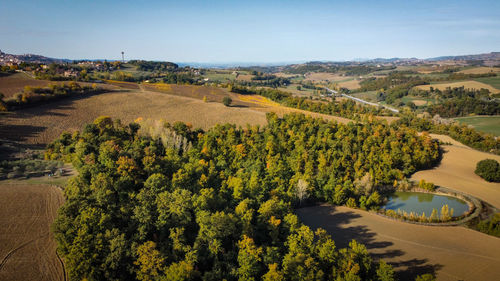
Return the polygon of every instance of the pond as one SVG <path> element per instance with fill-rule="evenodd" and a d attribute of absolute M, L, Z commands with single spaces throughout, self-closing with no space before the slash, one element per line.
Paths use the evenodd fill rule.
<path fill-rule="evenodd" d="M 427 217 L 429 217 L 434 209 L 436 209 L 439 215 L 443 205 L 448 205 L 450 210 L 453 209 L 453 217 L 457 217 L 463 214 L 469 210 L 468 204 L 464 201 L 455 197 L 418 192 L 402 192 L 396 191 L 389 199 L 388 203 L 383 208 L 396 211 L 399 209 L 408 213 L 413 212 L 421 215 L 424 211 Z"/>

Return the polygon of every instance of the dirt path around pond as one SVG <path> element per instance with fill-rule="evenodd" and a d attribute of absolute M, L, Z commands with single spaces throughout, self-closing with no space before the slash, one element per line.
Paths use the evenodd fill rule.
<path fill-rule="evenodd" d="M 464 145 L 454 140 L 447 136 L 437 135 L 432 134 L 432 137 L 452 144 L 442 146 L 444 151 L 441 163 L 436 168 L 417 172 L 410 178 L 419 182 L 422 179 L 440 186 L 472 195 L 492 205 L 500 210 L 500 183 L 491 183 L 486 181 L 474 173 L 478 161 L 486 159 L 494 159 L 500 162 L 500 156 L 478 151 Z"/>
<path fill-rule="evenodd" d="M 414 280 L 416 275 L 426 273 L 435 273 L 439 280 L 497 280 L 500 275 L 500 239 L 462 227 L 427 226 L 410 224 L 385 218 L 373 213 L 346 207 L 323 205 L 299 209 L 297 213 L 303 222 L 314 229 L 321 227 L 329 232 L 335 241 L 338 248 L 346 247 L 353 238 L 366 245 L 371 255 L 377 259 L 383 259 L 393 265 L 400 280 Z"/>

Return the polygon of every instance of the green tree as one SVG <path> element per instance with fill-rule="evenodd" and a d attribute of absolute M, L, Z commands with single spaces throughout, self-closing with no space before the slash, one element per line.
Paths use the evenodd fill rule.
<path fill-rule="evenodd" d="M 486 159 L 478 162 L 476 166 L 475 173 L 484 179 L 490 182 L 500 182 L 500 163 L 497 161 L 493 159 Z"/>
<path fill-rule="evenodd" d="M 223 98 L 223 104 L 228 107 L 231 105 L 232 101 L 232 99 L 230 97 L 226 96 Z"/>

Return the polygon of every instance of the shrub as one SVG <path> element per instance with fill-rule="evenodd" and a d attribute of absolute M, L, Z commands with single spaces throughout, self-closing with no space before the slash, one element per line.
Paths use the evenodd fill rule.
<path fill-rule="evenodd" d="M 491 159 L 486 159 L 478 162 L 476 168 L 475 173 L 484 179 L 490 182 L 500 182 L 500 165 L 498 161 Z"/>
<path fill-rule="evenodd" d="M 226 106 L 230 106 L 232 102 L 232 99 L 231 98 L 226 96 L 226 97 L 223 98 L 223 104 Z"/>

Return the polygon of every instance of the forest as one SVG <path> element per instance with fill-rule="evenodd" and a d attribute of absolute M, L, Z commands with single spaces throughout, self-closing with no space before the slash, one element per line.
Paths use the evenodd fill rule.
<path fill-rule="evenodd" d="M 282 119 L 273 113 L 268 113 L 268 125 L 240 127 L 228 124 L 215 126 L 207 131 L 195 130 L 183 123 L 164 124 L 165 135 L 170 141 L 144 135 L 138 122 L 125 125 L 108 117 L 101 117 L 86 126 L 82 132 L 66 133 L 49 145 L 45 155 L 45 159 L 72 162 L 78 173 L 65 188 L 66 200 L 60 211 L 53 228 L 58 246 L 58 251 L 63 257 L 71 280 L 361 280 L 394 280 L 394 270 L 383 261 L 375 262 L 368 253 L 366 247 L 353 240 L 347 248 L 338 249 L 330 236 L 322 229 L 313 231 L 299 221 L 293 210 L 310 201 L 321 201 L 367 209 L 378 209 L 384 198 L 381 188 L 404 178 L 417 170 L 435 166 L 440 157 L 439 145 L 428 136 L 404 127 L 395 129 L 381 123 L 345 124 L 334 123 L 297 114 L 285 115 Z"/>

